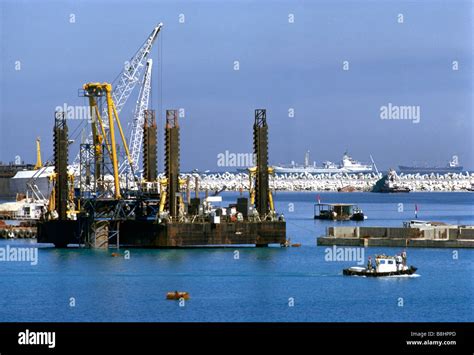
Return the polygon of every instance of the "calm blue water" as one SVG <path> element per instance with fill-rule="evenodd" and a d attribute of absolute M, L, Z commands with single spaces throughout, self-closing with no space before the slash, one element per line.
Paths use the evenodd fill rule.
<path fill-rule="evenodd" d="M 316 237 L 324 234 L 325 228 L 339 223 L 312 220 L 313 207 L 317 193 L 276 193 L 276 209 L 284 212 L 288 222 L 288 234 L 292 240 L 303 244 L 302 248 L 238 248 L 241 258 L 234 260 L 234 249 L 132 250 L 130 260 L 110 257 L 108 252 L 79 249 L 59 250 L 41 247 L 37 266 L 26 263 L 0 262 L 0 321 L 276 321 L 390 321 L 474 321 L 474 250 L 457 249 L 458 259 L 453 259 L 453 249 L 408 249 L 409 264 L 417 265 L 419 277 L 409 278 L 371 278 L 342 277 L 342 269 L 355 264 L 354 262 L 325 262 L 325 247 L 316 247 Z M 320 193 L 322 202 L 354 202 L 361 206 L 369 218 L 363 225 L 401 225 L 402 221 L 414 218 L 414 204 L 418 204 L 419 211 L 418 218 L 463 224 L 474 224 L 474 195 L 469 193 L 411 193 L 407 194 L 331 193 Z M 190 292 L 191 298 L 182 308 L 177 301 L 165 301 L 166 291 L 183 290 Z M 399 248 L 366 248 L 365 257 L 382 252 L 393 254 L 400 252 Z M 30 242 L 1 240 L 0 245 L 24 245 Z M 226 193 L 225 202 L 234 200 L 237 194 Z M 75 307 L 70 307 L 70 297 L 75 297 Z M 403 203 L 404 212 L 398 212 L 399 203 Z M 294 299 L 294 307 L 289 307 L 289 298 Z"/>

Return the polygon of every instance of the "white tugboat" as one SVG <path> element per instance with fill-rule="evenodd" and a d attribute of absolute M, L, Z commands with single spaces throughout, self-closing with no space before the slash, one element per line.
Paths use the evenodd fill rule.
<path fill-rule="evenodd" d="M 388 276 L 411 275 L 416 272 L 417 268 L 413 266 L 408 267 L 406 262 L 407 260 L 406 252 L 404 250 L 401 254 L 394 256 L 388 256 L 384 254 L 375 256 L 375 266 L 372 261 L 370 256 L 366 268 L 360 267 L 352 267 L 343 270 L 343 275 L 352 276 L 356 276 L 379 277 Z"/>

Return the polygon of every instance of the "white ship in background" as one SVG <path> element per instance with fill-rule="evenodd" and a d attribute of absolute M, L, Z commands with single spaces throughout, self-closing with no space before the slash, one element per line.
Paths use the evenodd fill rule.
<path fill-rule="evenodd" d="M 344 154 L 340 163 L 338 164 L 328 161 L 323 162 L 323 166 L 317 166 L 315 161 L 311 166 L 309 155 L 309 151 L 307 151 L 305 155 L 304 165 L 298 165 L 293 162 L 289 165 L 274 165 L 273 168 L 276 173 L 299 173 L 322 174 L 349 173 L 355 174 L 356 173 L 365 173 L 378 172 L 372 159 L 372 164 L 364 164 L 355 160 L 349 155 L 347 151 Z"/>

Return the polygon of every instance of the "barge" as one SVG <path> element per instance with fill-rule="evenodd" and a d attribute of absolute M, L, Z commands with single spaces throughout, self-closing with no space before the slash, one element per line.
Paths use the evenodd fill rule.
<path fill-rule="evenodd" d="M 322 219 L 329 220 L 346 221 L 350 220 L 357 221 L 362 221 L 367 218 L 362 211 L 357 205 L 353 204 L 329 203 L 318 203 L 314 205 L 314 219 Z"/>

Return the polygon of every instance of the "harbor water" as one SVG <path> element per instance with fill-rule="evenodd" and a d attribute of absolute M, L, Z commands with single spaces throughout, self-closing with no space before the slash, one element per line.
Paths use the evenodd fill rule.
<path fill-rule="evenodd" d="M 408 264 L 418 267 L 415 277 L 371 278 L 342 276 L 342 268 L 357 265 L 358 260 L 333 261 L 328 255 L 333 251 L 316 245 L 316 237 L 324 235 L 327 227 L 340 225 L 401 226 L 402 222 L 415 218 L 415 204 L 418 208 L 418 219 L 456 224 L 474 224 L 474 195 L 470 193 L 418 193 L 400 194 L 277 192 L 275 198 L 277 211 L 284 213 L 287 223 L 287 233 L 293 243 L 302 243 L 300 248 L 254 248 L 244 247 L 188 249 L 176 250 L 120 249 L 118 257 L 110 257 L 115 250 L 101 251 L 76 248 L 59 249 L 43 246 L 39 247 L 37 263 L 0 261 L 0 322 L 39 321 L 47 322 L 132 321 L 158 322 L 165 321 L 241 321 L 245 322 L 262 321 L 311 321 L 334 322 L 358 321 L 381 322 L 437 322 L 441 321 L 470 322 L 474 321 L 474 249 L 408 249 Z M 364 222 L 333 222 L 313 219 L 313 207 L 319 194 L 321 202 L 348 202 L 358 204 L 369 217 Z M 359 250 L 364 256 L 364 267 L 368 256 L 383 253 L 392 255 L 402 251 L 397 248 L 372 247 Z M 184 302 L 165 300 L 166 293 L 175 290 L 190 292 L 190 300 Z M 29 240 L 0 240 L 0 248 L 38 246 Z M 223 206 L 235 200 L 239 193 L 223 193 Z"/>

